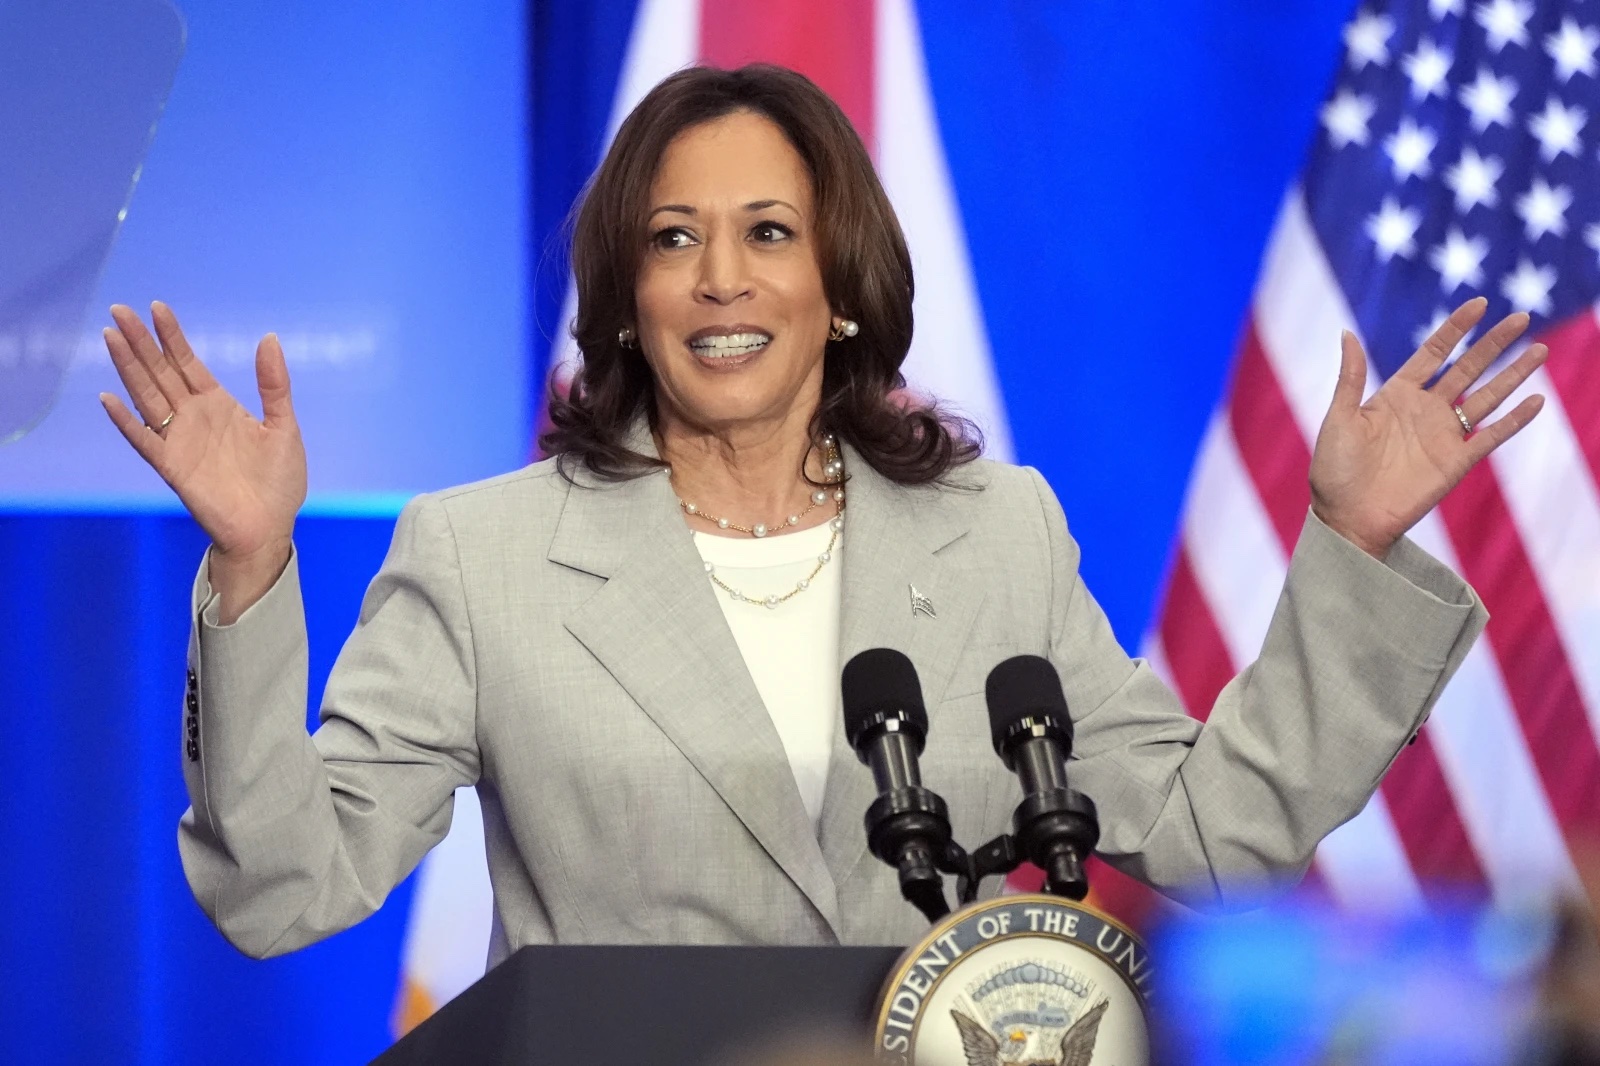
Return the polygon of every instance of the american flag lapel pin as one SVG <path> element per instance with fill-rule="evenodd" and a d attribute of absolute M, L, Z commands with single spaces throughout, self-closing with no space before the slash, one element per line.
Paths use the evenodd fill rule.
<path fill-rule="evenodd" d="M 931 599 L 918 591 L 914 585 L 908 585 L 913 616 L 920 613 L 932 618 L 936 618 L 936 613 Z"/>

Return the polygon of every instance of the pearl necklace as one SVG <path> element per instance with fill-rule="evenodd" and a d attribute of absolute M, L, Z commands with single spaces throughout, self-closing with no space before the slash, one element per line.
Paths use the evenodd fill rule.
<path fill-rule="evenodd" d="M 764 523 L 755 523 L 749 526 L 738 524 L 726 517 L 718 517 L 704 511 L 695 503 L 679 498 L 679 504 L 684 513 L 692 518 L 697 517 L 717 525 L 719 529 L 726 530 L 730 529 L 747 534 L 759 539 L 768 535 L 772 528 L 796 527 L 804 516 L 827 500 L 829 493 L 819 488 L 811 494 L 810 501 L 804 509 L 789 516 L 782 522 L 770 527 Z M 843 465 L 834 436 L 830 435 L 823 436 L 822 443 L 825 450 L 823 477 L 837 485 L 843 480 Z M 835 501 L 842 505 L 844 494 L 843 487 L 836 487 L 832 494 Z"/>
<path fill-rule="evenodd" d="M 832 558 L 844 526 L 845 491 L 843 487 L 843 465 L 833 435 L 827 435 L 822 440 L 826 453 L 823 475 L 836 485 L 831 494 L 836 506 L 835 515 L 829 522 L 831 533 L 827 544 L 809 573 L 798 581 L 792 590 L 782 595 L 774 594 L 763 597 L 751 596 L 725 583 L 717 574 L 714 565 L 708 561 L 703 563 L 703 569 L 714 585 L 726 592 L 733 601 L 762 605 L 771 610 L 807 590 L 812 582 Z M 721 529 L 732 529 L 749 534 L 756 538 L 764 538 L 769 531 L 765 524 L 759 523 L 746 527 L 706 513 L 693 503 L 680 498 L 679 503 L 686 515 L 713 522 Z M 805 509 L 788 517 L 784 525 L 791 527 L 797 525 L 803 516 L 826 501 L 830 495 L 826 490 L 818 489 L 812 493 L 810 501 Z"/>

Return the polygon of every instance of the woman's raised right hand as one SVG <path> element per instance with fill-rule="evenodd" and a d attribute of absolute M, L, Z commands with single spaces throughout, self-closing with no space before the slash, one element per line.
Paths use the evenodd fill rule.
<path fill-rule="evenodd" d="M 288 560 L 295 516 L 306 498 L 307 472 L 304 447 L 291 404 L 289 378 L 282 349 L 275 335 L 263 337 L 256 352 L 256 373 L 263 415 L 259 421 L 219 384 L 189 346 L 171 309 L 159 302 L 152 305 L 153 337 L 133 310 L 121 304 L 110 309 L 117 328 L 104 329 L 105 343 L 137 414 L 108 392 L 99 395 L 109 417 L 134 449 L 161 476 L 212 540 L 210 583 L 221 598 L 222 622 L 231 623 L 273 585 Z"/>

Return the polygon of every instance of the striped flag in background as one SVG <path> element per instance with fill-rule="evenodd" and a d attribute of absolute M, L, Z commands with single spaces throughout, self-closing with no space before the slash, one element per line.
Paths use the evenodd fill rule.
<path fill-rule="evenodd" d="M 1502 900 L 1574 881 L 1571 849 L 1600 833 L 1600 336 L 1596 302 L 1600 297 L 1600 3 L 1505 0 L 1409 0 L 1363 7 L 1344 30 L 1344 57 L 1301 181 L 1286 197 L 1265 259 L 1228 392 L 1212 419 L 1191 479 L 1170 583 L 1145 651 L 1195 714 L 1203 717 L 1219 690 L 1259 650 L 1306 507 L 1310 449 L 1336 383 L 1340 329 L 1354 329 L 1372 355 L 1371 388 L 1395 370 L 1450 309 L 1474 295 L 1489 298 L 1488 324 L 1517 309 L 1533 314 L 1529 337 L 1549 343 L 1551 359 L 1501 410 L 1532 390 L 1546 395 L 1546 409 L 1520 437 L 1480 466 L 1412 533 L 1415 541 L 1459 571 L 1481 594 L 1494 617 L 1414 744 L 1404 750 L 1365 811 L 1322 844 L 1312 876 L 1341 905 L 1411 908 L 1464 886 Z"/>
<path fill-rule="evenodd" d="M 806 73 L 843 106 L 870 149 L 906 234 L 916 272 L 916 337 L 905 369 L 912 388 L 949 400 L 984 429 L 989 457 L 1010 459 L 1010 437 L 937 123 L 912 0 L 767 0 L 759 5 L 736 0 L 640 0 L 611 111 L 607 140 L 646 92 L 667 75 L 697 61 L 727 68 L 758 60 L 778 63 Z M 460 791 L 449 837 L 425 861 L 413 900 L 395 1019 L 396 1032 L 404 1033 L 483 974 L 492 911 L 478 804 L 470 790 Z M 570 378 L 578 354 L 564 328 L 551 351 L 552 372 L 558 384 Z M 561 322 L 571 322 L 576 298 L 569 290 Z"/>

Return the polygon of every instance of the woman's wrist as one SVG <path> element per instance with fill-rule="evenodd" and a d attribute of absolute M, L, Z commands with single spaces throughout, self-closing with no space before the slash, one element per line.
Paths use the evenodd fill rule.
<path fill-rule="evenodd" d="M 1380 562 L 1385 561 L 1396 540 L 1374 537 L 1353 529 L 1349 524 L 1328 513 L 1326 509 L 1313 502 L 1312 511 L 1326 527 Z"/>
<path fill-rule="evenodd" d="M 271 541 L 257 549 L 243 553 L 227 551 L 213 544 L 209 552 L 208 575 L 212 591 L 219 597 L 219 624 L 231 625 L 270 590 L 286 568 L 292 551 L 292 541 L 286 536 Z"/>

